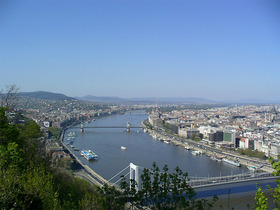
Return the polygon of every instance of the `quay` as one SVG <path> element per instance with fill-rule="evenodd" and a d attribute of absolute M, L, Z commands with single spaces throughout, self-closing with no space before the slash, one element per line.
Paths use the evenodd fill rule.
<path fill-rule="evenodd" d="M 100 187 L 102 187 L 105 183 L 110 184 L 107 180 L 98 174 L 94 171 L 88 166 L 84 164 L 83 163 L 69 148 L 65 145 L 63 141 L 65 132 L 65 128 L 64 130 L 63 128 L 60 134 L 59 139 L 62 144 L 64 149 L 68 151 L 73 158 L 77 161 L 83 169 L 79 171 L 74 173 L 75 176 L 85 179 L 91 183 Z"/>
<path fill-rule="evenodd" d="M 267 161 L 255 158 L 242 155 L 241 155 L 237 153 L 232 153 L 228 151 L 222 150 L 217 148 L 213 148 L 201 143 L 192 141 L 193 140 L 188 139 L 184 139 L 183 142 L 178 138 L 181 138 L 174 135 L 173 136 L 172 138 L 169 136 L 164 135 L 156 130 L 152 130 L 147 127 L 143 120 L 142 125 L 147 129 L 148 133 L 152 136 L 156 136 L 159 139 L 163 139 L 168 141 L 178 146 L 187 147 L 188 147 L 192 150 L 196 150 L 202 152 L 200 153 L 205 154 L 208 156 L 213 156 L 218 154 L 224 156 L 225 156 L 236 159 L 243 165 L 247 166 L 254 165 L 262 165 L 264 166 L 260 169 L 262 170 L 271 173 L 276 170 L 271 168 L 271 164 Z"/>

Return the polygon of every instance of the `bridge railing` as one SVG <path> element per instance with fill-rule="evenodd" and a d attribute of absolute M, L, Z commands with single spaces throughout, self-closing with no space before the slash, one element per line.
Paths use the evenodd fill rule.
<path fill-rule="evenodd" d="M 197 187 L 202 186 L 216 184 L 220 183 L 239 182 L 252 180 L 263 179 L 271 177 L 273 177 L 272 173 L 264 172 L 251 172 L 249 173 L 240 174 L 234 175 L 225 176 L 215 177 L 190 177 L 190 179 L 188 182 L 189 185 L 193 187 Z"/>

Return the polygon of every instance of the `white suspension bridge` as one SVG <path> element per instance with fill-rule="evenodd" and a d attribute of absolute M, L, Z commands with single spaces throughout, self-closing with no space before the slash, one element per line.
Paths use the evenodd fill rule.
<path fill-rule="evenodd" d="M 231 175 L 214 177 L 204 177 L 192 176 L 188 177 L 187 184 L 194 188 L 200 188 L 219 185 L 224 185 L 240 183 L 253 182 L 257 183 L 263 180 L 273 180 L 280 177 L 273 177 L 272 173 L 266 172 L 257 172 L 251 171 L 253 172 L 248 172 L 240 174 Z M 141 175 L 144 167 L 140 166 L 131 163 L 121 170 L 108 180 L 105 179 L 100 176 L 96 176 L 96 173 L 92 173 L 92 170 L 87 167 L 85 169 L 98 183 L 99 186 L 106 184 L 117 187 L 118 189 L 118 184 L 122 179 L 121 175 L 126 178 L 129 174 L 129 180 L 133 180 L 137 183 L 136 190 L 139 190 L 141 187 Z"/>

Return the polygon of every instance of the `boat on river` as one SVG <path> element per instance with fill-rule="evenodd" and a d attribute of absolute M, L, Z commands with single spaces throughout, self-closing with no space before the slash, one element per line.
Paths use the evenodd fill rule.
<path fill-rule="evenodd" d="M 250 165 L 246 167 L 251 171 L 255 171 L 260 170 L 260 167 Z"/>
<path fill-rule="evenodd" d="M 192 151 L 191 153 L 194 155 L 201 155 L 201 152 L 199 151 Z"/>
<path fill-rule="evenodd" d="M 123 150 L 124 150 L 128 149 L 124 146 L 121 146 L 122 151 Z"/>
<path fill-rule="evenodd" d="M 219 157 L 215 155 L 216 156 L 211 156 L 210 159 L 216 161 L 221 162 L 222 160 L 223 159 Z"/>
<path fill-rule="evenodd" d="M 76 133 L 74 132 L 70 132 L 68 135 L 68 137 L 75 137 L 76 135 Z"/>
<path fill-rule="evenodd" d="M 91 160 L 98 160 L 99 159 L 98 155 L 93 152 L 94 151 L 88 150 L 82 150 L 81 153 L 82 156 L 86 158 L 84 159 Z"/>
<path fill-rule="evenodd" d="M 222 161 L 229 164 L 239 167 L 241 166 L 240 162 L 239 162 L 236 160 L 231 160 L 226 158 L 222 158 Z"/>

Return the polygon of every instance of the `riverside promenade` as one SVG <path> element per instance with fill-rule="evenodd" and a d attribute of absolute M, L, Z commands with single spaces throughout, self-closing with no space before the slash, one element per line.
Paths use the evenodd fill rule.
<path fill-rule="evenodd" d="M 85 179 L 91 183 L 100 187 L 101 187 L 106 183 L 108 183 L 108 181 L 104 178 L 98 174 L 88 166 L 84 164 L 83 163 L 69 148 L 65 145 L 63 140 L 64 138 L 65 132 L 70 126 L 61 130 L 61 132 L 59 138 L 60 142 L 61 142 L 64 149 L 65 150 L 67 150 L 75 161 L 82 167 L 82 168 L 83 169 L 73 173 L 77 177 L 79 177 Z"/>
<path fill-rule="evenodd" d="M 205 154 L 210 157 L 211 156 L 217 155 L 225 157 L 229 157 L 235 159 L 237 159 L 241 164 L 246 166 L 257 165 L 262 165 L 261 171 L 262 170 L 271 173 L 275 170 L 271 168 L 271 164 L 267 161 L 256 158 L 243 155 L 240 154 L 235 152 L 229 151 L 222 149 L 210 147 L 208 145 L 197 142 L 194 141 L 189 139 L 185 139 L 173 134 L 165 135 L 163 135 L 167 133 L 160 131 L 156 130 L 152 130 L 147 127 L 143 120 L 142 124 L 146 129 L 151 136 L 156 137 L 156 139 L 161 139 L 166 140 L 178 146 L 181 146 L 185 148 L 187 147 L 192 150 L 196 150 L 202 152 L 200 153 Z M 172 135 L 172 137 L 169 136 Z"/>

